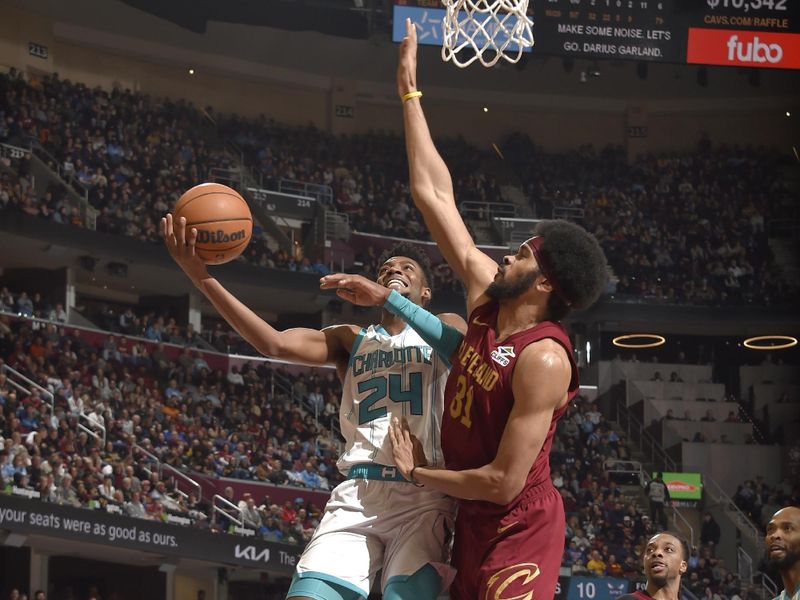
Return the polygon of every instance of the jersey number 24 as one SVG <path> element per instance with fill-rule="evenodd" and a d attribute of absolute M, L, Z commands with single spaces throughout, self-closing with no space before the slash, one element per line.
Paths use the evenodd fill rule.
<path fill-rule="evenodd" d="M 422 373 L 418 372 L 408 373 L 408 388 L 403 390 L 401 374 L 391 374 L 387 376 L 378 376 L 358 382 L 358 390 L 360 394 L 368 393 L 359 403 L 359 426 L 374 420 L 386 416 L 388 412 L 387 406 L 373 407 L 388 396 L 391 401 L 399 403 L 410 403 L 410 415 L 423 415 L 422 388 Z"/>

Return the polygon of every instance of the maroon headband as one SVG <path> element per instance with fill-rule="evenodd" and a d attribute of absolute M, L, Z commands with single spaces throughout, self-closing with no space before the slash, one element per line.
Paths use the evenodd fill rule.
<path fill-rule="evenodd" d="M 533 236 L 521 244 L 527 246 L 530 250 L 537 262 L 541 272 L 550 283 L 554 293 L 564 301 L 569 307 L 573 303 L 567 299 L 560 286 L 552 275 L 552 266 L 544 257 L 540 251 L 541 246 L 545 240 L 544 236 Z"/>

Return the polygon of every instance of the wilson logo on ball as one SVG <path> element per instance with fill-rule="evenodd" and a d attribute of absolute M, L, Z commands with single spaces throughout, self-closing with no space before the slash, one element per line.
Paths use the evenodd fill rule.
<path fill-rule="evenodd" d="M 244 240 L 246 236 L 244 229 L 238 231 L 227 233 L 222 230 L 211 231 L 209 230 L 200 229 L 198 232 L 197 243 L 206 244 L 224 243 Z"/>

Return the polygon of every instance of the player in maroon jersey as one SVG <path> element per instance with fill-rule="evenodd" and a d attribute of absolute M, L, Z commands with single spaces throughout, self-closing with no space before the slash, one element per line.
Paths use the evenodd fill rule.
<path fill-rule="evenodd" d="M 617 600 L 678 600 L 680 595 L 681 578 L 688 568 L 689 549 L 686 540 L 679 534 L 667 531 L 652 536 L 646 545 L 643 560 L 644 571 L 647 579 L 645 590 L 638 591 L 622 596 Z"/>
<path fill-rule="evenodd" d="M 464 284 L 467 292 L 468 330 L 455 344 L 437 344 L 418 327 L 435 326 L 418 306 L 390 305 L 394 300 L 362 278 L 340 275 L 323 278 L 323 288 L 340 287 L 339 295 L 354 302 L 383 304 L 408 320 L 453 366 L 447 385 L 442 426 L 442 446 L 446 469 L 425 468 L 425 457 L 414 454 L 412 437 L 401 426 L 391 429 L 397 465 L 405 477 L 460 499 L 455 535 L 453 565 L 458 571 L 449 595 L 455 600 L 519 598 L 552 600 L 562 557 L 565 526 L 563 503 L 550 478 L 549 453 L 557 421 L 579 389 L 577 369 L 568 335 L 558 321 L 574 309 L 586 308 L 596 300 L 606 283 L 606 261 L 596 240 L 579 226 L 563 221 L 542 221 L 528 240 L 500 266 L 476 247 L 456 207 L 450 175 L 432 141 L 416 90 L 416 41 L 413 26 L 407 21 L 407 36 L 401 47 L 398 86 L 404 107 L 412 196 L 440 250 Z M 370 297 L 370 289 L 380 292 L 381 296 Z"/>

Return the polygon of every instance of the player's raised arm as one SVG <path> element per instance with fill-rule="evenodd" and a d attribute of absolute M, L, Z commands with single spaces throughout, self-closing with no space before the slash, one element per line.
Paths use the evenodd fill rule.
<path fill-rule="evenodd" d="M 422 213 L 427 226 L 447 262 L 463 281 L 467 291 L 468 312 L 482 302 L 481 296 L 497 272 L 497 263 L 478 249 L 471 237 L 456 207 L 451 176 L 447 167 L 434 144 L 422 108 L 419 97 L 408 97 L 411 93 L 417 91 L 416 72 L 417 40 L 415 26 L 407 18 L 406 25 L 407 34 L 400 46 L 400 55 L 397 75 L 398 91 L 403 100 L 407 155 L 409 163 L 411 191 L 416 206 Z"/>
<path fill-rule="evenodd" d="M 357 332 L 353 326 L 343 325 L 320 330 L 305 328 L 298 328 L 281 331 L 275 329 L 235 297 L 215 279 L 209 275 L 206 266 L 194 252 L 197 230 L 186 233 L 185 219 L 181 218 L 179 223 L 173 223 L 172 215 L 168 214 L 162 221 L 162 235 L 171 256 L 195 285 L 209 300 L 228 323 L 246 340 L 263 355 L 309 365 L 341 364 L 346 358 Z"/>

